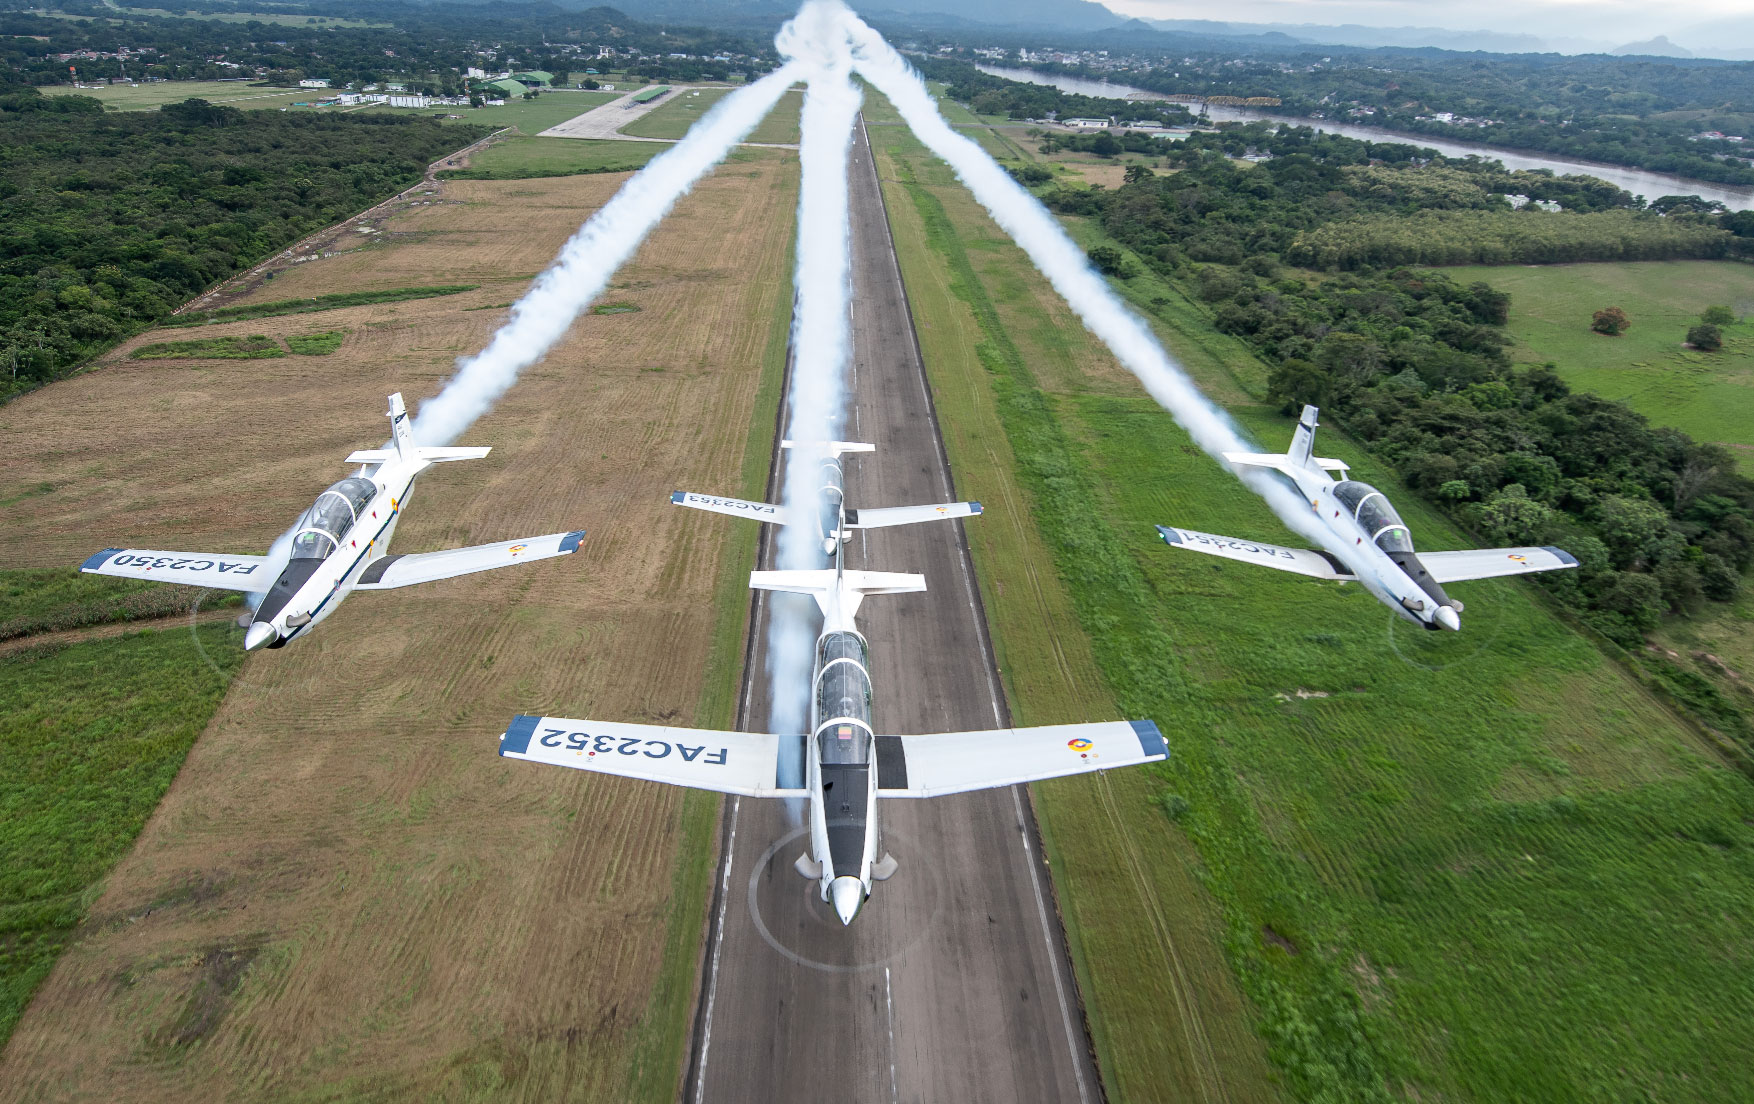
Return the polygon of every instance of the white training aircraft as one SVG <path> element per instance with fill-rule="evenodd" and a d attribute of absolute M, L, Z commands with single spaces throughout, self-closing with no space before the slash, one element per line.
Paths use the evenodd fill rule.
<path fill-rule="evenodd" d="M 874 736 L 867 642 L 856 628 L 855 614 L 864 596 L 925 591 L 921 575 L 843 570 L 839 560 L 834 570 L 758 571 L 751 574 L 751 588 L 813 595 L 825 618 L 816 648 L 810 732 L 781 735 L 703 730 L 518 715 L 500 739 L 501 756 L 745 796 L 808 799 L 810 851 L 793 864 L 801 875 L 815 881 L 844 924 L 849 924 L 871 892 L 873 882 L 890 878 L 898 864 L 881 846 L 879 798 L 926 798 L 1167 759 L 1166 743 L 1152 721 L 1123 721 L 928 735 Z M 804 789 L 781 788 L 778 778 L 781 741 L 804 741 L 806 772 Z"/>
<path fill-rule="evenodd" d="M 431 464 L 486 457 L 488 447 L 421 447 L 414 444 L 401 394 L 388 396 L 394 448 L 353 452 L 345 462 L 364 465 L 359 474 L 336 483 L 323 492 L 292 528 L 289 558 L 109 548 L 87 559 L 80 569 L 85 572 L 263 594 L 245 638 L 245 648 L 281 647 L 330 614 L 351 591 L 393 589 L 576 552 L 583 530 L 423 554 L 388 555 L 388 544 L 418 476 Z"/>
<path fill-rule="evenodd" d="M 841 456 L 848 453 L 875 452 L 874 444 L 836 441 L 800 443 L 782 440 L 781 448 L 792 449 L 818 457 L 819 496 L 815 513 L 797 517 L 785 506 L 679 491 L 670 496 L 673 504 L 782 525 L 815 524 L 824 553 L 835 557 L 841 545 L 851 540 L 852 531 L 979 515 L 983 509 L 980 502 L 963 502 L 857 510 L 846 509 Z"/>
<path fill-rule="evenodd" d="M 1318 408 L 1305 405 L 1288 454 L 1224 453 L 1225 459 L 1235 465 L 1263 467 L 1280 472 L 1291 481 L 1345 550 L 1339 554 L 1318 550 L 1292 549 L 1165 526 L 1156 526 L 1166 544 L 1177 547 L 1271 567 L 1324 580 L 1357 581 L 1402 617 L 1430 629 L 1459 630 L 1463 604 L 1444 593 L 1442 583 L 1523 574 L 1576 567 L 1576 558 L 1556 547 L 1524 547 L 1415 553 L 1409 531 L 1383 493 L 1368 484 L 1348 479 L 1337 481 L 1326 473 L 1349 469 L 1342 461 L 1312 456 Z"/>

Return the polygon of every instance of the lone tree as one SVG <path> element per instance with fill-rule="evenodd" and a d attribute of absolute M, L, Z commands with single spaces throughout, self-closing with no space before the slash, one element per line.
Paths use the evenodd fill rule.
<path fill-rule="evenodd" d="M 1734 324 L 1737 319 L 1733 311 L 1727 306 L 1714 305 L 1708 307 L 1702 312 L 1701 321 L 1708 325 L 1721 327 Z"/>
<path fill-rule="evenodd" d="M 1610 336 L 1618 336 L 1630 327 L 1630 321 L 1620 307 L 1610 307 L 1593 313 L 1591 329 L 1595 332 Z"/>
<path fill-rule="evenodd" d="M 1689 329 L 1686 340 L 1688 344 L 1699 350 L 1707 352 L 1716 352 L 1722 348 L 1722 335 L 1718 326 L 1707 323 L 1702 323 Z"/>

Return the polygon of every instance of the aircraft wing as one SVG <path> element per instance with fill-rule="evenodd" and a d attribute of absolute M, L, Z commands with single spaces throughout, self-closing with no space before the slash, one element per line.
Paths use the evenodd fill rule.
<path fill-rule="evenodd" d="M 936 520 L 980 515 L 984 511 L 980 502 L 955 502 L 949 503 L 887 508 L 863 509 L 848 512 L 847 523 L 849 529 L 869 529 Z"/>
<path fill-rule="evenodd" d="M 879 797 L 924 798 L 1126 766 L 1166 759 L 1169 751 L 1156 725 L 1152 721 L 1108 722 L 927 735 L 877 736 Z"/>
<path fill-rule="evenodd" d="M 80 571 L 90 573 L 256 593 L 269 591 L 277 573 L 266 556 L 195 553 L 151 550 L 110 548 L 93 555 L 82 563 Z"/>
<path fill-rule="evenodd" d="M 368 564 L 355 587 L 361 590 L 386 590 L 419 583 L 435 581 L 530 561 L 575 553 L 584 534 L 582 530 L 423 554 L 386 555 Z"/>
<path fill-rule="evenodd" d="M 1576 567 L 1578 562 L 1572 555 L 1559 548 L 1551 546 L 1430 552 L 1420 552 L 1417 558 L 1439 584 L 1476 579 L 1524 574 Z"/>
<path fill-rule="evenodd" d="M 711 791 L 755 797 L 805 797 L 806 790 L 782 789 L 777 784 L 779 736 L 758 733 L 717 731 L 518 715 L 500 739 L 500 756 Z"/>
<path fill-rule="evenodd" d="M 1160 525 L 1156 527 L 1165 542 L 1172 546 L 1275 568 L 1325 580 L 1349 580 L 1356 577 L 1353 573 L 1326 553 L 1305 549 L 1293 549 Z"/>
<path fill-rule="evenodd" d="M 778 524 L 788 524 L 790 520 L 785 507 L 771 504 L 741 500 L 691 492 L 677 491 L 672 493 L 671 500 L 673 504 L 734 516 L 753 518 L 760 521 Z"/>

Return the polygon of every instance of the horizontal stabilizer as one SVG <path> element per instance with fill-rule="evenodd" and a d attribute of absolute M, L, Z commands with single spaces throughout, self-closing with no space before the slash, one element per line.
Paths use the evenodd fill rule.
<path fill-rule="evenodd" d="M 672 492 L 671 500 L 673 504 L 734 516 L 751 518 L 760 521 L 783 525 L 789 522 L 788 514 L 783 506 L 683 491 Z"/>
<path fill-rule="evenodd" d="M 1223 458 L 1234 465 L 1246 467 L 1262 467 L 1280 471 L 1290 474 L 1297 468 L 1294 458 L 1286 454 L 1267 454 L 1232 452 L 1224 452 Z M 1308 464 L 1328 470 L 1344 472 L 1349 470 L 1349 464 L 1337 459 L 1311 456 Z"/>
<path fill-rule="evenodd" d="M 417 458 L 428 463 L 435 463 L 483 458 L 491 451 L 490 447 L 417 447 L 413 450 Z M 399 459 L 399 454 L 393 449 L 359 450 L 349 454 L 345 462 L 351 464 L 383 464 Z"/>
<path fill-rule="evenodd" d="M 1165 760 L 1169 752 L 1156 724 L 1147 720 L 1106 722 L 940 734 L 877 737 L 879 797 L 925 798 Z"/>
<path fill-rule="evenodd" d="M 1417 553 L 1419 561 L 1439 584 L 1477 579 L 1525 574 L 1576 567 L 1578 562 L 1572 555 L 1559 548 L 1548 546 Z"/>
<path fill-rule="evenodd" d="M 500 738 L 500 756 L 749 797 L 804 797 L 809 791 L 780 788 L 777 783 L 779 736 L 756 733 L 708 730 L 518 715 Z"/>
<path fill-rule="evenodd" d="M 255 593 L 266 592 L 271 588 L 277 573 L 268 557 L 247 555 L 178 552 L 153 550 L 109 548 L 92 556 L 82 563 L 80 570 L 87 573 Z"/>
<path fill-rule="evenodd" d="M 980 502 L 957 502 L 943 504 L 852 510 L 847 512 L 847 527 L 853 529 L 871 529 L 930 521 L 981 515 L 983 508 Z"/>
<path fill-rule="evenodd" d="M 836 457 L 849 453 L 873 453 L 876 445 L 868 443 L 837 441 L 801 441 L 781 440 L 781 448 Z"/>
<path fill-rule="evenodd" d="M 826 618 L 838 602 L 840 613 L 849 618 L 855 614 L 864 597 L 869 595 L 923 592 L 927 589 L 925 578 L 918 574 L 849 570 L 842 572 L 831 570 L 752 571 L 750 578 L 751 589 L 808 594 L 813 595 Z"/>
<path fill-rule="evenodd" d="M 1356 577 L 1350 569 L 1330 554 L 1313 550 L 1288 548 L 1160 525 L 1156 527 L 1163 540 L 1171 546 L 1269 567 L 1326 580 L 1349 580 Z"/>
<path fill-rule="evenodd" d="M 531 561 L 575 553 L 585 532 L 581 530 L 423 554 L 393 554 L 380 557 L 367 565 L 355 587 L 360 590 L 385 590 L 426 582 L 436 581 Z"/>

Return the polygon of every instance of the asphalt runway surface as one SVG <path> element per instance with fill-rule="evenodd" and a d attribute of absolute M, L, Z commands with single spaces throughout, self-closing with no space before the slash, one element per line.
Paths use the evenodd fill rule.
<path fill-rule="evenodd" d="M 900 863 L 847 929 L 791 863 L 809 848 L 801 826 L 778 801 L 727 799 L 706 967 L 684 1100 L 695 1102 L 1036 1101 L 1096 1103 L 1101 1095 L 1027 796 L 1018 787 L 927 800 L 889 799 L 879 805 L 885 845 Z M 959 520 L 860 532 L 846 548 L 847 568 L 924 573 L 927 593 L 866 598 L 858 624 L 869 640 L 877 732 L 905 734 L 1000 728 L 1009 724 Z M 845 459 L 850 508 L 932 503 L 956 498 L 935 422 L 869 147 L 861 124 L 851 155 L 854 393 L 844 433 L 878 450 Z M 770 715 L 765 648 L 771 596 L 757 594 L 740 727 L 763 731 Z M 762 567 L 771 567 L 772 541 L 763 540 Z"/>

